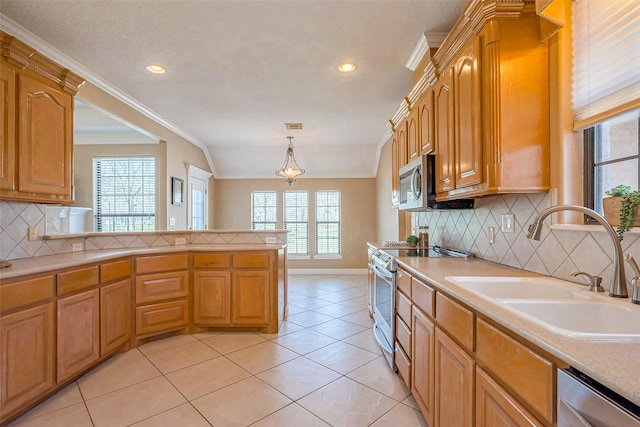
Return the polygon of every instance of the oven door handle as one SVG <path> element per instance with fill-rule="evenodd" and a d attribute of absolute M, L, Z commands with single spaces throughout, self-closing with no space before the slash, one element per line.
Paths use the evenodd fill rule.
<path fill-rule="evenodd" d="M 374 265 L 374 268 L 376 275 L 380 277 L 384 280 L 391 284 L 393 284 L 393 273 L 391 273 L 385 269 L 382 268 L 377 265 Z"/>

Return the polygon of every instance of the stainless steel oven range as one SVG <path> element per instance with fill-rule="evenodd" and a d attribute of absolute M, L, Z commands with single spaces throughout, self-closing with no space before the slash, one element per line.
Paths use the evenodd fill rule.
<path fill-rule="evenodd" d="M 374 267 L 375 279 L 373 294 L 373 314 L 374 320 L 373 333 L 390 367 L 395 371 L 396 369 L 394 362 L 395 319 L 396 278 L 397 264 L 394 258 L 403 256 L 430 257 L 455 256 L 460 257 L 470 257 L 469 252 L 435 246 L 427 249 L 423 248 L 412 249 L 408 248 L 384 248 L 375 250 L 372 255 L 372 262 Z"/>

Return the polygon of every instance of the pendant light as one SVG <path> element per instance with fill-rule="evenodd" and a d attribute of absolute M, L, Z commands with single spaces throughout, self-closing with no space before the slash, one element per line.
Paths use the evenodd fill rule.
<path fill-rule="evenodd" d="M 282 167 L 277 171 L 276 170 L 276 175 L 284 177 L 287 183 L 290 185 L 295 181 L 297 176 L 305 174 L 305 170 L 299 167 L 295 159 L 293 149 L 293 137 L 288 135 L 289 142 L 284 163 Z"/>

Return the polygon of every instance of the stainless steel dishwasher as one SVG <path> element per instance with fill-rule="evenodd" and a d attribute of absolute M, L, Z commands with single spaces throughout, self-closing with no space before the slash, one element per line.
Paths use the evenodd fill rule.
<path fill-rule="evenodd" d="M 574 368 L 558 369 L 558 427 L 640 427 L 640 407 L 598 383 Z"/>

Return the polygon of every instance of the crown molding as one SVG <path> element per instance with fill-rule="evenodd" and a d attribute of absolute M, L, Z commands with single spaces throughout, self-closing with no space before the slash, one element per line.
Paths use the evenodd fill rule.
<path fill-rule="evenodd" d="M 446 38 L 447 33 L 441 32 L 426 32 L 421 34 L 418 41 L 405 65 L 405 67 L 414 72 L 427 51 L 432 48 L 438 48 Z"/>
<path fill-rule="evenodd" d="M 84 79 L 120 101 L 179 136 L 202 149 L 208 164 L 215 176 L 216 172 L 209 152 L 205 145 L 191 135 L 160 115 L 155 112 L 134 98 L 130 96 L 92 71 L 54 47 L 1 13 L 0 14 L 0 29 L 26 43 L 48 58 L 82 76 Z"/>

